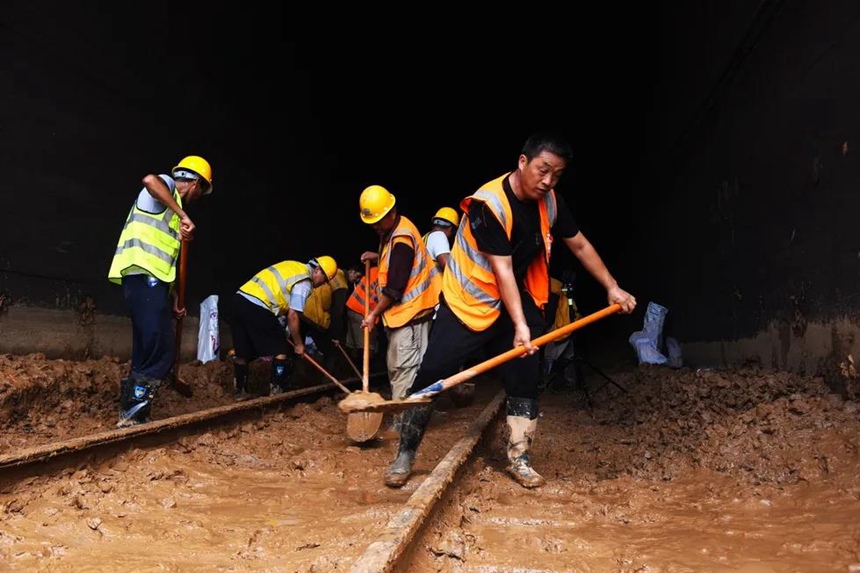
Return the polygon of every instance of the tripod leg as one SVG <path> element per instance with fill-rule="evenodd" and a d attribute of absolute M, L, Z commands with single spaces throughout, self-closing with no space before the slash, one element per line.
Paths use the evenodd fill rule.
<path fill-rule="evenodd" d="M 581 357 L 576 357 L 580 360 L 586 364 L 599 375 L 603 378 L 608 382 L 612 384 L 627 394 L 627 389 L 621 385 L 587 360 Z"/>

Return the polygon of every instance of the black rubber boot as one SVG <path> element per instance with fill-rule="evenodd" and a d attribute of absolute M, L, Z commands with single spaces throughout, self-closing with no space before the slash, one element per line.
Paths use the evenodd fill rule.
<path fill-rule="evenodd" d="M 507 449 L 507 455 L 509 463 L 507 471 L 520 485 L 526 488 L 532 488 L 539 487 L 545 484 L 545 479 L 531 467 L 530 451 L 536 430 L 538 414 L 539 414 L 537 399 L 516 398 L 508 397 L 507 402 L 507 423 L 509 434 Z"/>
<path fill-rule="evenodd" d="M 416 406 L 404 411 L 401 415 L 401 424 L 398 454 L 396 458 L 387 469 L 384 476 L 384 482 L 387 487 L 399 488 L 406 484 L 411 473 L 417 449 L 422 440 L 431 417 L 434 404 Z"/>
<path fill-rule="evenodd" d="M 290 382 L 292 371 L 292 363 L 289 358 L 283 359 L 273 358 L 272 363 L 272 380 L 271 384 L 273 393 L 279 394 L 291 390 Z"/>
<path fill-rule="evenodd" d="M 126 427 L 148 422 L 153 399 L 161 381 L 138 374 L 132 373 L 131 375 L 122 379 L 121 383 L 120 414 L 117 427 Z"/>
<path fill-rule="evenodd" d="M 233 367 L 234 371 L 234 396 L 239 399 L 247 395 L 248 389 L 247 383 L 248 371 L 248 364 L 234 363 Z"/>

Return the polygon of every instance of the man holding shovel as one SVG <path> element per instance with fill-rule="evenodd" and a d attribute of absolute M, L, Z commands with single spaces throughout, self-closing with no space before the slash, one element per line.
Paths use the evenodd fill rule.
<path fill-rule="evenodd" d="M 186 310 L 178 305 L 178 294 L 174 286 L 177 275 L 177 260 L 182 242 L 193 239 L 195 225 L 184 209 L 202 196 L 212 193 L 212 170 L 208 162 L 200 156 L 188 156 L 181 160 L 169 176 L 149 174 L 143 178 L 143 187 L 127 215 L 109 271 L 108 280 L 121 285 L 132 327 L 132 345 L 131 372 L 120 381 L 120 411 L 118 427 L 130 426 L 147 421 L 155 394 L 160 385 L 168 379 L 175 362 L 174 319 L 184 317 Z"/>
<path fill-rule="evenodd" d="M 483 185 L 477 192 L 463 200 L 460 206 L 466 219 L 459 227 L 443 278 L 441 302 L 421 366 L 408 393 L 412 394 L 457 373 L 461 365 L 483 350 L 488 355 L 500 354 L 518 346 L 526 347 L 525 355 L 498 365 L 507 394 L 506 417 L 509 435 L 507 445 L 508 471 L 517 482 L 528 488 L 542 486 L 546 480 L 531 467 L 530 450 L 537 426 L 540 373 L 539 357 L 531 341 L 544 333 L 547 325 L 543 312 L 550 293 L 549 260 L 554 237 L 558 237 L 590 273 L 606 290 L 609 303 L 621 305 L 621 312 L 630 314 L 636 306 L 635 298 L 620 288 L 592 245 L 579 229 L 563 198 L 553 191 L 573 155 L 568 143 L 551 134 L 537 133 L 527 140 L 519 156 L 516 169 Z M 430 419 L 433 403 L 413 407 L 403 412 L 398 455 L 386 471 L 383 481 L 390 487 L 401 487 L 408 481 L 416 453 Z"/>
<path fill-rule="evenodd" d="M 305 353 L 304 337 L 300 324 L 307 300 L 312 290 L 321 287 L 334 277 L 338 270 L 336 260 L 329 256 L 320 256 L 310 260 L 306 263 L 293 260 L 281 261 L 263 269 L 242 285 L 233 296 L 232 305 L 231 332 L 235 349 L 234 367 L 235 396 L 240 399 L 247 398 L 248 386 L 248 364 L 257 357 L 272 356 L 272 365 L 270 389 L 278 393 L 288 390 L 292 364 L 287 338 L 277 317 L 286 316 L 294 354 L 302 357 Z M 268 394 L 269 389 L 264 389 L 263 394 Z"/>
<path fill-rule="evenodd" d="M 379 185 L 371 185 L 362 192 L 359 201 L 361 219 L 374 230 L 380 239 L 378 252 L 363 252 L 360 260 L 377 264 L 379 292 L 377 304 L 362 321 L 361 327 L 372 330 L 381 316 L 388 337 L 387 364 L 393 399 L 402 399 L 412 384 L 427 345 L 431 322 L 441 287 L 440 271 L 431 258 L 420 233 L 412 221 L 397 212 L 395 196 Z"/>

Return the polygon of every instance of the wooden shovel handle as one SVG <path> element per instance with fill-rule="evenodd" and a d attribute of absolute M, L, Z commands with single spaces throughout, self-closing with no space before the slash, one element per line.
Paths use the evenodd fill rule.
<path fill-rule="evenodd" d="M 183 240 L 180 247 L 177 289 L 177 305 L 179 309 L 184 309 L 185 305 L 185 296 L 187 271 L 188 241 Z M 174 376 L 178 378 L 180 358 L 181 347 L 183 318 L 179 317 L 176 323 Z"/>
<path fill-rule="evenodd" d="M 364 328 L 363 363 L 362 386 L 363 393 L 369 391 L 370 352 L 370 328 Z M 365 319 L 369 316 L 370 286 L 370 260 L 365 260 L 365 286 L 364 309 L 364 317 Z"/>
<path fill-rule="evenodd" d="M 346 386 L 339 381 L 321 365 L 306 353 L 303 353 L 301 356 L 335 384 L 342 390 L 348 394 L 352 393 Z M 295 348 L 295 343 L 291 339 L 287 338 L 288 343 Z"/>
<path fill-rule="evenodd" d="M 403 401 L 422 401 L 437 394 L 472 378 L 514 358 L 520 357 L 526 353 L 525 346 L 519 346 L 462 371 L 452 376 L 434 383 L 429 386 L 410 395 Z M 543 335 L 531 341 L 532 346 L 539 347 L 565 336 L 574 331 L 621 310 L 621 306 L 617 303 L 603 309 Z"/>

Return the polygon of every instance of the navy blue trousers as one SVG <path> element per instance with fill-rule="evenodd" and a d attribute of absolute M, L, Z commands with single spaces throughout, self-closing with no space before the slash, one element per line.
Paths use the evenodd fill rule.
<path fill-rule="evenodd" d="M 175 358 L 175 326 L 170 293 L 170 285 L 147 275 L 129 275 L 122 278 L 123 295 L 132 324 L 132 352 L 131 369 L 133 373 L 161 380 L 165 380 L 171 372 Z"/>

